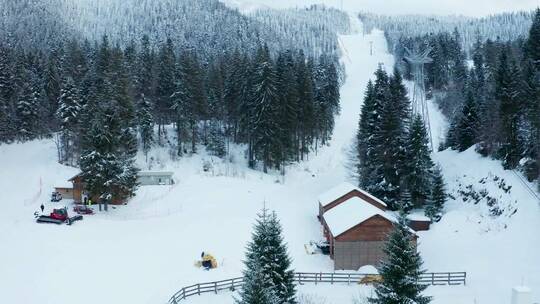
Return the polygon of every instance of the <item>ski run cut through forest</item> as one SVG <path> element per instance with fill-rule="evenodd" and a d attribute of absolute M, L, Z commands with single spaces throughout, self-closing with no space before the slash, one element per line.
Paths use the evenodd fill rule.
<path fill-rule="evenodd" d="M 345 11 L 322 7 L 275 9 L 245 1 L 203 1 L 193 5 L 193 16 L 186 16 L 191 0 L 182 8 L 161 0 L 186 22 L 205 24 L 204 30 L 188 27 L 164 33 L 172 16 L 148 20 L 141 15 L 145 7 L 159 13 L 161 8 L 147 3 L 136 8 L 111 0 L 109 12 L 87 1 L 53 0 L 65 8 L 65 15 L 40 40 L 28 33 L 28 20 L 18 25 L 8 18 L 0 27 L 6 45 L 0 41 L 0 191 L 3 200 L 0 221 L 0 303 L 94 304 L 99 303 L 164 304 L 182 287 L 245 276 L 244 288 L 191 296 L 180 303 L 259 303 L 340 304 L 344 303 L 523 304 L 540 303 L 540 127 L 540 10 L 484 17 L 433 17 L 396 16 L 388 17 L 355 10 Z M 385 249 L 397 248 L 383 264 L 345 270 L 335 269 L 339 254 L 328 255 L 316 247 L 329 240 L 337 253 L 340 238 L 358 224 L 374 218 L 392 223 Z M 301 273 L 370 273 L 376 284 L 304 283 L 288 289 L 285 283 L 272 285 L 270 293 L 256 288 L 272 281 L 263 274 L 276 263 Z M 410 303 L 382 291 L 394 281 L 387 273 L 403 271 L 395 263 L 419 263 L 421 271 L 432 272 L 466 272 L 466 284 L 420 286 L 415 283 L 418 273 L 406 274 L 401 283 L 418 289 Z M 415 92 L 414 73 L 402 57 L 430 48 L 434 62 L 425 70 L 426 117 L 412 115 L 410 102 Z M 93 212 L 76 221 L 74 206 L 86 210 L 85 205 L 75 204 L 77 181 L 84 178 Z M 37 51 L 56 43 L 56 35 L 64 35 L 63 46 L 50 51 L 52 59 L 40 64 L 39 51 L 17 54 L 17 50 L 37 45 Z M 51 73 L 65 74 L 57 89 L 58 110 L 38 103 L 49 98 Z M 261 243 L 273 238 L 279 244 L 269 249 L 283 261 L 265 260 Z M 351 187 L 361 194 L 325 213 L 320 211 L 350 192 Z M 69 216 L 58 221 L 69 225 L 36 224 L 36 218 L 61 216 L 65 206 Z M 430 222 L 429 229 L 409 229 L 401 212 L 412 222 Z M 6 16 L 18 16 L 20 8 L 13 4 Z M 129 19 L 115 20 L 114 13 L 129 12 Z M 511 289 L 528 299 L 513 302 Z M 230 40 L 217 35 L 220 21 Z M 130 18 L 145 19 L 135 28 L 129 26 Z M 59 201 L 50 198 L 54 190 L 65 196 Z M 153 24 L 161 29 L 142 36 Z M 217 17 L 205 16 L 205 4 Z M 113 96 L 105 106 L 95 101 Z M 436 26 L 433 31 L 416 25 Z M 527 105 L 513 111 L 517 102 Z M 383 126 L 395 126 L 385 134 Z M 167 35 L 183 37 L 176 42 Z M 279 277 L 285 282 L 290 271 Z"/>

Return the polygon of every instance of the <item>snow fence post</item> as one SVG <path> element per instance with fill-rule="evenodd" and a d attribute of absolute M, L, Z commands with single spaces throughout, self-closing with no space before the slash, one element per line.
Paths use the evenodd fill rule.
<path fill-rule="evenodd" d="M 449 271 L 448 276 L 448 285 L 451 285 L 451 274 Z"/>
<path fill-rule="evenodd" d="M 200 292 L 200 284 L 197 284 L 197 289 L 199 297 L 201 293 Z"/>
<path fill-rule="evenodd" d="M 217 294 L 217 282 L 218 281 L 214 282 L 214 286 L 215 294 Z"/>
<path fill-rule="evenodd" d="M 334 273 L 332 273 L 331 276 L 331 284 L 333 284 L 334 280 Z"/>
<path fill-rule="evenodd" d="M 435 277 L 434 279 L 435 273 L 431 273 L 432 281 L 431 285 L 435 285 Z"/>

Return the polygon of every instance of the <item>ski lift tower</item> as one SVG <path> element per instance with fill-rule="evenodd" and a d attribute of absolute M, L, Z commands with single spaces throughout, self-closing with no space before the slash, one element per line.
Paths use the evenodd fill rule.
<path fill-rule="evenodd" d="M 434 61 L 429 56 L 432 50 L 432 47 L 427 47 L 424 51 L 420 51 L 416 48 L 412 51 L 405 47 L 406 55 L 403 59 L 410 64 L 414 81 L 414 85 L 412 99 L 412 109 L 413 115 L 420 115 L 424 121 L 430 142 L 431 148 L 433 151 L 433 143 L 429 116 L 425 91 L 424 65 Z"/>

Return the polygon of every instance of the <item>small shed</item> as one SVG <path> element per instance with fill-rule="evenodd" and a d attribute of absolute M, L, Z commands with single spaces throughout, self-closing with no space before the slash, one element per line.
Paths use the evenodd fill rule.
<path fill-rule="evenodd" d="M 377 265 L 386 257 L 383 251 L 388 235 L 393 229 L 394 224 L 398 221 L 394 214 L 386 210 L 386 204 L 379 199 L 368 193 L 349 184 L 342 184 L 332 189 L 319 197 L 319 218 L 323 226 L 324 234 L 330 246 L 330 255 L 334 262 L 334 270 L 356 270 L 365 265 Z M 416 243 L 416 233 L 411 229 L 412 241 Z"/>
<path fill-rule="evenodd" d="M 174 184 L 173 176 L 173 172 L 165 171 L 140 171 L 138 174 L 137 181 L 141 186 L 152 185 L 170 185 Z"/>
<path fill-rule="evenodd" d="M 63 184 L 58 184 L 54 187 L 55 191 L 56 192 L 60 193 L 63 199 L 73 199 L 74 197 L 73 192 L 73 186 L 69 183 L 61 183 Z"/>
<path fill-rule="evenodd" d="M 432 223 L 431 219 L 421 213 L 417 212 L 413 212 L 415 213 L 412 213 L 407 216 L 408 224 L 409 227 L 416 231 L 426 231 L 430 229 L 431 221 Z"/>

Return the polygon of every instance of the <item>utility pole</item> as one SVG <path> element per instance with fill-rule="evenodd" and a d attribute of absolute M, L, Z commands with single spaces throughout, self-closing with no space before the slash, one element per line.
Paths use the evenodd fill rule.
<path fill-rule="evenodd" d="M 424 121 L 429 138 L 432 151 L 434 149 L 432 135 L 426 96 L 425 93 L 425 82 L 424 65 L 433 62 L 433 59 L 429 57 L 432 50 L 432 47 L 427 47 L 424 51 L 420 51 L 418 46 L 411 51 L 407 47 L 405 50 L 407 54 L 404 59 L 408 63 L 410 64 L 414 79 L 414 87 L 412 96 L 412 109 L 413 115 L 420 115 Z"/>

